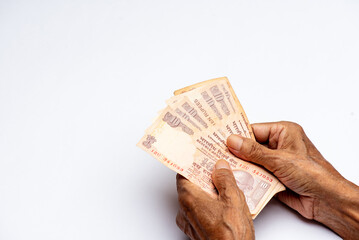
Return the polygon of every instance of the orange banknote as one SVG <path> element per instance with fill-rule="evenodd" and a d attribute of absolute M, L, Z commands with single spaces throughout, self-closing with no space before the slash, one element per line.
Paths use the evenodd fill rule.
<path fill-rule="evenodd" d="M 216 197 L 217 193 L 212 181 L 211 176 L 215 162 L 220 159 L 225 159 L 231 166 L 238 186 L 243 192 L 253 218 L 255 218 L 272 197 L 278 192 L 286 188 L 269 172 L 258 166 L 242 160 L 233 155 L 226 146 L 226 139 L 232 134 L 238 134 L 244 137 L 255 139 L 252 130 L 246 115 L 227 78 L 223 77 L 195 84 L 176 91 L 174 96 L 166 101 L 167 107 L 163 109 L 153 123 L 147 130 L 137 145 L 139 147 L 157 159 L 169 168 L 180 174 L 199 186 L 211 196 Z"/>

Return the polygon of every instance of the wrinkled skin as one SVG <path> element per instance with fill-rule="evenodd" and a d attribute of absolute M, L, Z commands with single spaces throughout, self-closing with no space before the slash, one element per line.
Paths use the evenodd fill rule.
<path fill-rule="evenodd" d="M 265 146 L 260 145 L 249 139 L 244 139 L 237 136 L 231 136 L 227 142 L 229 149 L 238 157 L 244 160 L 250 161 L 261 165 L 271 172 L 287 187 L 287 191 L 277 194 L 278 199 L 285 203 L 290 207 L 296 210 L 304 217 L 310 219 L 314 219 L 320 199 L 323 195 L 325 190 L 330 187 L 331 182 L 326 180 L 331 178 L 342 181 L 343 177 L 324 158 L 307 137 L 303 130 L 298 124 L 287 122 L 276 123 L 253 124 L 253 130 L 257 141 Z M 241 140 L 244 142 L 239 146 Z"/>
<path fill-rule="evenodd" d="M 212 177 L 214 183 L 218 191 L 218 196 L 215 200 L 198 187 L 180 175 L 177 175 L 177 187 L 180 209 L 177 215 L 176 222 L 179 228 L 188 236 L 192 239 L 254 239 L 254 231 L 252 219 L 243 194 L 236 185 L 233 174 L 227 162 L 223 160 L 219 160 L 213 172 Z M 221 162 L 225 167 L 217 169 Z"/>
<path fill-rule="evenodd" d="M 330 228 L 345 239 L 359 239 L 359 187 L 342 177 L 334 168 L 320 153 L 311 142 L 299 125 L 291 122 L 278 122 L 274 123 L 252 124 L 253 131 L 257 141 L 235 135 L 230 136 L 227 140 L 227 145 L 231 152 L 241 159 L 261 165 L 276 176 L 286 187 L 286 191 L 277 194 L 277 198 L 306 218 L 318 221 Z M 216 207 L 203 200 L 209 197 L 199 190 L 191 192 L 193 201 L 191 206 L 196 206 L 196 210 L 192 207 L 187 208 L 181 203 L 181 199 L 186 198 L 187 192 L 178 191 L 181 209 L 179 215 L 190 216 L 181 221 L 182 225 L 180 227 L 191 239 L 232 239 L 254 236 L 248 234 L 248 228 L 235 227 L 236 231 L 232 231 L 231 238 L 221 234 L 226 234 L 220 224 L 214 231 L 213 227 L 207 229 L 205 225 L 222 218 L 229 209 L 218 203 Z M 228 226 L 242 226 L 246 215 L 242 208 L 238 218 L 226 218 Z M 201 228 L 200 235 L 197 230 Z M 193 223 L 195 227 L 190 229 Z M 238 236 L 232 236 L 237 232 Z"/>
<path fill-rule="evenodd" d="M 295 210 L 305 218 L 318 221 L 330 228 L 342 237 L 346 239 L 359 239 L 359 187 L 350 182 L 340 175 L 334 168 L 320 153 L 311 142 L 299 125 L 291 122 L 278 122 L 276 123 L 264 123 L 252 125 L 255 136 L 258 143 L 250 139 L 245 139 L 235 135 L 230 136 L 227 140 L 227 144 L 230 150 L 237 156 L 242 159 L 261 165 L 271 172 L 287 187 L 286 191 L 277 194 L 278 199 Z"/>

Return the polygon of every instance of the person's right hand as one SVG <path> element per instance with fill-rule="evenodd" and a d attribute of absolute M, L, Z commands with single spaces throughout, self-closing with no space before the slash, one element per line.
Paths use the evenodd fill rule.
<path fill-rule="evenodd" d="M 227 140 L 228 147 L 232 153 L 242 159 L 261 165 L 271 172 L 287 187 L 286 191 L 277 194 L 278 199 L 297 211 L 306 218 L 317 220 L 330 228 L 343 237 L 354 239 L 359 237 L 359 188 L 354 184 L 348 181 L 339 174 L 329 162 L 324 159 L 324 158 L 307 137 L 302 128 L 297 124 L 289 122 L 279 122 L 275 123 L 270 123 L 252 124 L 254 134 L 258 143 L 251 139 L 243 138 L 238 135 L 231 135 Z"/>

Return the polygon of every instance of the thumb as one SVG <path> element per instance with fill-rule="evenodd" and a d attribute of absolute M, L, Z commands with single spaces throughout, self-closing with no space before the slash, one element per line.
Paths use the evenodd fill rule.
<path fill-rule="evenodd" d="M 264 146 L 249 138 L 245 138 L 238 135 L 233 135 L 233 134 L 227 138 L 227 145 L 229 149 L 233 154 L 242 159 L 261 165 L 269 170 L 273 172 L 277 168 L 278 162 L 278 158 L 279 152 L 275 150 L 272 150 Z"/>
<path fill-rule="evenodd" d="M 215 186 L 218 191 L 219 195 L 221 199 L 228 202 L 232 202 L 239 199 L 238 198 L 240 193 L 239 192 L 239 188 L 238 188 L 232 171 L 227 161 L 223 160 L 218 160 L 216 163 L 214 170 L 212 174 L 212 179 Z"/>

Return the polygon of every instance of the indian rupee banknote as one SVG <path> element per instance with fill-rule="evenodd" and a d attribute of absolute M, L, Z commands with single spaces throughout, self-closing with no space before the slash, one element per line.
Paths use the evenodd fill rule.
<path fill-rule="evenodd" d="M 197 84 L 175 91 L 175 96 L 166 101 L 168 106 L 162 110 L 140 140 L 137 145 L 171 169 L 185 177 L 190 181 L 199 186 L 212 197 L 217 197 L 217 192 L 211 178 L 212 171 L 217 160 L 224 159 L 231 165 L 238 186 L 243 192 L 253 218 L 255 218 L 271 198 L 278 192 L 284 190 L 284 186 L 269 172 L 258 166 L 242 160 L 233 155 L 226 146 L 226 139 L 232 134 L 238 134 L 244 137 L 254 138 L 250 125 L 244 111 L 227 78 L 219 78 Z"/>

